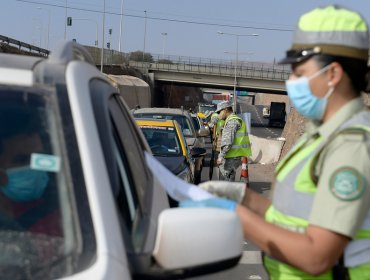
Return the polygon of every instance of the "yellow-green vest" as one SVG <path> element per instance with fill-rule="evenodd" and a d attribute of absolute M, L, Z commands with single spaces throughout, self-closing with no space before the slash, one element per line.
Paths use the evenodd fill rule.
<path fill-rule="evenodd" d="M 242 125 L 241 126 L 236 132 L 232 146 L 230 150 L 226 153 L 225 158 L 246 157 L 251 156 L 252 152 L 251 151 L 251 147 L 250 142 L 245 123 L 241 118 L 234 114 L 230 114 L 225 121 L 225 127 L 229 121 L 234 119 L 240 121 L 238 122 Z"/>
<path fill-rule="evenodd" d="M 213 113 L 211 119 L 215 116 L 217 116 L 218 120 L 217 124 L 216 125 L 216 136 L 219 135 L 220 135 L 221 131 L 224 126 L 225 122 L 224 120 L 218 118 L 218 113 Z"/>
<path fill-rule="evenodd" d="M 363 111 L 344 123 L 334 135 L 325 140 L 321 137 L 319 137 L 309 144 L 304 146 L 305 141 L 301 141 L 276 168 L 277 175 L 273 201 L 265 215 L 266 222 L 267 221 L 292 231 L 304 233 L 308 225 L 309 216 L 316 191 L 316 181 L 312 174 L 313 167 L 318 155 L 327 144 L 337 135 L 341 133 L 360 133 L 367 134 L 369 138 L 370 128 L 370 112 Z M 351 280 L 364 279 L 370 279 L 370 209 L 361 227 L 357 232 L 353 240 L 350 241 L 344 251 L 344 265 L 347 267 Z M 264 264 L 272 280 L 290 279 L 295 280 L 306 279 L 333 280 L 332 271 L 329 271 L 319 276 L 314 277 L 291 266 L 268 256 L 264 256 Z"/>

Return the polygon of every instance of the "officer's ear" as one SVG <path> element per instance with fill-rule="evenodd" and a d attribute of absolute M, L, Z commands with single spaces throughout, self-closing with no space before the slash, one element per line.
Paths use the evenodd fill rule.
<path fill-rule="evenodd" d="M 332 62 L 328 71 L 328 85 L 330 82 L 330 86 L 334 86 L 334 87 L 342 80 L 344 73 L 344 71 L 342 67 L 339 63 L 335 62 Z"/>

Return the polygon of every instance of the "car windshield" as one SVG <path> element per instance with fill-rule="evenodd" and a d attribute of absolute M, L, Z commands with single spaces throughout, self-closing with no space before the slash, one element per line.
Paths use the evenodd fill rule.
<path fill-rule="evenodd" d="M 180 144 L 176 131 L 174 127 L 147 126 L 140 126 L 150 147 L 154 156 L 178 156 L 182 155 L 181 145 Z"/>
<path fill-rule="evenodd" d="M 183 115 L 179 115 L 155 113 L 136 113 L 134 114 L 135 118 L 144 118 L 163 119 L 176 120 L 180 126 L 182 130 L 185 137 L 194 137 L 195 133 L 195 132 L 192 131 L 192 127 L 187 117 Z"/>
<path fill-rule="evenodd" d="M 22 88 L 6 88 L 0 87 L 0 233 L 0 275 L 6 279 L 52 279 L 71 274 L 80 269 L 79 257 L 88 247 L 82 250 L 82 233 L 79 228 L 75 212 L 79 209 L 73 202 L 72 181 L 67 168 L 69 161 L 63 139 L 63 130 L 58 123 L 61 119 L 56 114 L 58 110 L 55 99 L 44 91 L 35 92 Z M 89 212 L 85 211 L 85 216 L 88 221 Z M 73 147 L 73 140 L 69 144 Z M 78 170 L 78 165 L 74 163 Z"/>

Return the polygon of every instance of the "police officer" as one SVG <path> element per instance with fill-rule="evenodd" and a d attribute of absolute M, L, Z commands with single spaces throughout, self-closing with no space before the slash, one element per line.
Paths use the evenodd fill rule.
<path fill-rule="evenodd" d="M 219 116 L 217 112 L 213 112 L 211 115 L 210 121 L 208 125 L 212 132 L 212 141 L 214 145 L 215 150 L 216 149 L 217 141 L 221 134 L 225 121 L 221 119 L 219 119 Z"/>
<path fill-rule="evenodd" d="M 210 116 L 210 120 L 208 124 L 209 129 L 210 127 L 210 131 L 212 146 L 212 150 L 210 162 L 209 175 L 209 180 L 212 180 L 213 176 L 213 169 L 215 165 L 214 163 L 217 158 L 220 151 L 221 139 L 222 131 L 225 121 L 221 119 L 220 120 L 217 112 L 211 112 Z"/>
<path fill-rule="evenodd" d="M 281 63 L 291 64 L 292 72 L 286 84 L 288 96 L 296 109 L 304 116 L 310 120 L 304 135 L 276 168 L 276 180 L 273 199 L 270 201 L 238 183 L 226 186 L 220 182 L 205 183 L 204 188 L 215 194 L 229 199 L 219 198 L 197 202 L 187 201 L 180 204 L 184 207 L 195 207 L 199 206 L 218 207 L 235 210 L 238 214 L 243 225 L 245 237 L 259 246 L 265 254 L 264 263 L 271 279 L 370 279 L 370 113 L 363 103 L 360 93 L 367 88 L 366 82 L 369 42 L 368 24 L 359 13 L 346 8 L 334 5 L 312 9 L 300 17 L 293 39 L 293 44 Z"/>
<path fill-rule="evenodd" d="M 251 147 L 245 123 L 240 117 L 233 113 L 231 101 L 225 101 L 218 104 L 216 111 L 219 115 L 219 119 L 225 121 L 221 139 L 221 148 L 217 160 L 217 165 L 219 165 L 221 175 L 219 179 L 229 181 L 235 181 L 236 169 L 241 166 L 241 157 L 246 157 L 251 156 Z"/>

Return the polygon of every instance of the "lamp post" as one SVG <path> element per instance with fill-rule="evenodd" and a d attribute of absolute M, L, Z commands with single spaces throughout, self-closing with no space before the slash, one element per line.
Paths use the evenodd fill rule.
<path fill-rule="evenodd" d="M 218 31 L 217 33 L 221 35 L 225 35 L 232 36 L 236 37 L 236 48 L 235 57 L 234 76 L 234 80 L 233 99 L 233 104 L 235 114 L 237 111 L 237 98 L 236 94 L 237 76 L 237 70 L 238 58 L 238 54 L 239 46 L 238 48 L 239 42 L 239 37 L 255 36 L 259 36 L 259 34 L 254 34 L 256 33 L 250 34 L 241 34 L 229 33 Z"/>
<path fill-rule="evenodd" d="M 124 0 L 121 0 L 121 6 L 120 21 L 119 37 L 119 43 L 118 48 L 119 52 L 121 52 L 121 48 L 122 32 L 122 28 L 123 14 Z"/>
<path fill-rule="evenodd" d="M 65 2 L 65 25 L 64 36 L 64 40 L 66 40 L 67 25 L 67 0 Z"/>
<path fill-rule="evenodd" d="M 103 3 L 103 20 L 102 27 L 103 25 L 102 30 L 102 39 L 101 56 L 101 72 L 103 72 L 104 56 L 104 38 L 105 22 L 105 6 L 106 0 L 104 0 Z"/>
<path fill-rule="evenodd" d="M 165 51 L 166 42 L 166 38 L 168 34 L 169 33 L 163 32 L 161 34 L 163 37 L 163 42 L 162 55 L 162 59 L 164 59 Z"/>
<path fill-rule="evenodd" d="M 48 13 L 48 29 L 47 40 L 47 44 L 46 49 L 49 49 L 49 45 L 50 31 L 50 24 L 51 14 L 50 10 L 40 7 L 37 7 L 37 9 L 47 11 Z"/>
<path fill-rule="evenodd" d="M 145 18 L 144 33 L 144 39 L 143 54 L 143 63 L 144 61 L 145 55 L 146 39 L 146 33 L 147 17 L 147 12 L 145 9 L 144 14 L 145 12 Z"/>

